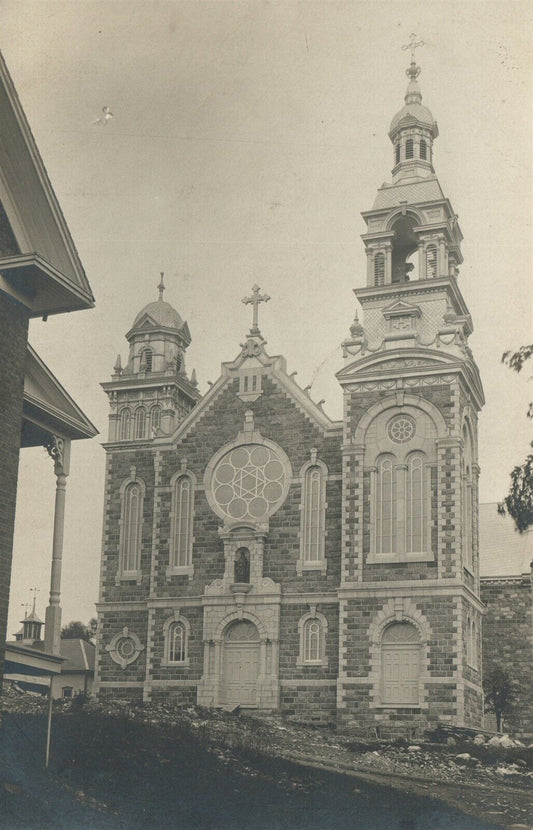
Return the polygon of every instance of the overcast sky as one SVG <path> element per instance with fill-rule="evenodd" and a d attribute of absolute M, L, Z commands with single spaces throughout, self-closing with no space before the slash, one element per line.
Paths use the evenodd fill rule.
<path fill-rule="evenodd" d="M 334 419 L 341 416 L 341 393 L 333 374 L 342 366 L 340 348 L 357 306 L 351 289 L 365 285 L 366 259 L 360 235 L 366 229 L 359 213 L 372 207 L 377 187 L 390 179 L 392 148 L 387 135 L 390 120 L 403 104 L 409 53 L 401 50 L 413 31 L 426 43 L 417 53 L 422 94 L 441 129 L 434 150 L 435 171 L 457 214 L 465 238 L 459 284 L 473 317 L 475 331 L 470 341 L 482 375 L 487 401 L 480 420 L 481 500 L 494 502 L 506 494 L 509 470 L 526 455 L 529 439 L 527 373 L 517 376 L 499 363 L 503 351 L 531 341 L 531 4 L 518 2 L 402 2 L 371 0 L 296 2 L 209 2 L 1 0 L 0 45 L 96 297 L 96 309 L 31 322 L 30 342 L 100 431 L 99 439 L 75 443 L 68 486 L 62 595 L 63 620 L 91 618 L 97 597 L 102 517 L 104 456 L 108 407 L 99 383 L 109 379 L 117 352 L 128 353 L 124 336 L 140 308 L 156 297 L 160 270 L 166 272 L 167 298 L 188 322 L 193 336 L 186 366 L 197 368 L 201 392 L 218 377 L 220 361 L 234 359 L 250 322 L 251 309 L 240 302 L 256 281 L 273 299 L 260 309 L 260 324 L 271 354 L 283 353 L 302 387 L 312 382 L 311 394 Z M 39 587 L 37 608 L 42 617 L 48 598 L 55 479 L 51 462 L 41 448 L 21 452 L 9 633 L 16 631 L 32 586 Z M 106 104 L 115 116 L 105 128 L 94 124 Z"/>

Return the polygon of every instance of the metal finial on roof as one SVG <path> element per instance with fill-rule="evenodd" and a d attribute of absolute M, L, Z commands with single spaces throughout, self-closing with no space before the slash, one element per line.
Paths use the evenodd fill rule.
<path fill-rule="evenodd" d="M 411 61 L 410 66 L 406 71 L 406 75 L 412 80 L 416 80 L 420 74 L 421 68 L 416 64 L 415 57 L 415 49 L 424 46 L 424 41 L 421 40 L 417 41 L 417 36 L 414 32 L 410 34 L 411 39 L 409 43 L 404 45 L 401 47 L 403 51 L 410 50 L 411 52 Z"/>
<path fill-rule="evenodd" d="M 159 294 L 159 300 L 163 301 L 163 293 L 165 289 L 164 280 L 164 272 L 160 272 L 160 276 L 161 278 L 160 282 L 158 286 Z"/>

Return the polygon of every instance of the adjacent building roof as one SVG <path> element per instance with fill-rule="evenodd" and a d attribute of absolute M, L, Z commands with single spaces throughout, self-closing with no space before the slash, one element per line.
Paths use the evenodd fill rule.
<path fill-rule="evenodd" d="M 496 503 L 479 504 L 479 525 L 480 569 L 481 577 L 516 576 L 530 572 L 530 564 L 533 559 L 533 528 L 521 534 L 515 529 L 514 522 L 511 517 L 498 515 Z"/>

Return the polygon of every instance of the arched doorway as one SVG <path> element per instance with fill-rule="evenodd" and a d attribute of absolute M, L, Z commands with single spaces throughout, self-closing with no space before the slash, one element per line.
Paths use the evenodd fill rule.
<path fill-rule="evenodd" d="M 229 625 L 224 633 L 223 657 L 222 697 L 224 704 L 233 705 L 253 706 L 257 705 L 257 679 L 259 674 L 260 658 L 260 639 L 258 630 L 254 624 L 247 620 L 237 620 Z"/>
<path fill-rule="evenodd" d="M 381 642 L 382 654 L 382 703 L 398 706 L 405 705 L 419 705 L 420 648 L 420 636 L 415 626 L 407 622 L 398 622 L 388 626 L 383 633 Z"/>

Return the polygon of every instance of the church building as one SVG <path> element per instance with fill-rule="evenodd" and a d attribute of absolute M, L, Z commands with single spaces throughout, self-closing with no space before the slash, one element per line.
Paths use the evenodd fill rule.
<path fill-rule="evenodd" d="M 100 696 L 229 707 L 242 706 L 378 729 L 384 734 L 442 724 L 482 726 L 480 575 L 478 549 L 477 415 L 484 402 L 479 372 L 467 342 L 473 325 L 458 284 L 462 236 L 457 217 L 433 170 L 433 146 L 439 130 L 418 86 L 419 69 L 412 56 L 404 105 L 393 119 L 389 131 L 393 155 L 392 182 L 381 186 L 371 209 L 365 212 L 366 284 L 354 290 L 365 316 L 353 322 L 343 346 L 344 365 L 337 375 L 344 397 L 343 420 L 333 422 L 287 372 L 285 357 L 269 354 L 258 324 L 259 304 L 269 299 L 256 284 L 244 302 L 253 306 L 253 323 L 234 359 L 222 364 L 221 376 L 203 397 L 184 363 L 192 335 L 178 312 L 163 299 L 163 280 L 157 298 L 138 313 L 128 333 L 129 355 L 124 369 L 118 358 L 111 380 L 102 385 L 110 401 L 95 690 Z"/>

